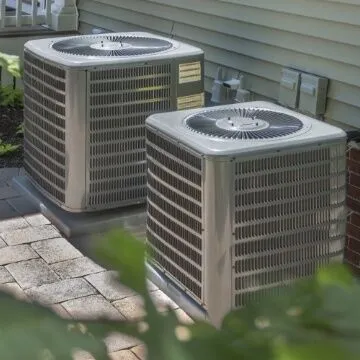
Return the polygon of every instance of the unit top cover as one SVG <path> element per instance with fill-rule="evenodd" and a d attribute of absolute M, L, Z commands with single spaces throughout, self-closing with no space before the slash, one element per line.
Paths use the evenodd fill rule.
<path fill-rule="evenodd" d="M 25 44 L 25 50 L 29 50 L 35 54 L 58 64 L 71 67 L 91 66 L 135 62 L 144 62 L 159 59 L 174 58 L 182 56 L 193 56 L 203 54 L 202 50 L 193 46 L 167 38 L 152 34 L 143 32 L 112 33 L 95 35 L 82 35 L 66 37 L 35 40 L 30 41 Z"/>
<path fill-rule="evenodd" d="M 346 135 L 343 130 L 325 123 L 268 102 L 250 102 L 246 103 L 180 111 L 176 112 L 151 115 L 146 121 L 147 125 L 156 129 L 173 138 L 199 153 L 206 155 L 234 155 L 252 152 L 264 152 L 272 149 L 280 150 L 286 148 L 305 145 L 316 142 L 320 143 L 339 140 L 344 142 Z"/>

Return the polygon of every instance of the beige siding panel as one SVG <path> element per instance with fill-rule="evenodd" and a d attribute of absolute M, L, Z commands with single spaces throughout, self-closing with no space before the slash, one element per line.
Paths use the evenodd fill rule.
<path fill-rule="evenodd" d="M 277 101 L 281 69 L 285 65 L 328 77 L 330 81 L 326 118 L 332 121 L 360 127 L 360 4 L 351 0 L 293 0 L 285 2 L 278 0 L 274 1 L 246 0 L 120 0 L 79 0 L 78 5 L 80 12 L 80 30 L 88 34 L 94 27 L 107 29 L 113 31 L 148 31 L 165 35 L 173 34 L 175 39 L 188 42 L 203 49 L 206 55 L 205 70 L 205 89 L 210 92 L 217 67 L 222 66 L 227 69 L 229 75 L 235 77 L 241 72 L 246 78 L 246 88 L 250 90 L 254 100 L 265 99 Z M 323 7 L 321 13 L 320 3 Z"/>
<path fill-rule="evenodd" d="M 151 17 L 147 15 L 115 8 L 106 7 L 103 11 L 102 6 L 98 3 L 87 1 L 87 5 L 84 9 L 91 7 L 95 13 L 100 13 L 110 18 L 119 18 L 121 13 L 121 19 L 125 19 L 132 23 L 137 23 L 146 28 L 164 33 L 172 33 L 177 36 L 187 39 L 192 39 L 201 44 L 209 44 L 213 46 L 240 53 L 247 56 L 265 61 L 271 61 L 283 66 L 292 66 L 310 72 L 318 73 L 319 75 L 330 76 L 327 74 L 332 74 L 332 78 L 339 81 L 349 82 L 350 84 L 360 86 L 360 79 L 358 67 L 344 65 L 346 60 L 350 64 L 360 66 L 360 47 L 347 46 L 343 44 L 332 43 L 332 47 L 321 48 L 316 42 L 312 44 L 311 39 L 307 42 L 309 54 L 298 53 L 295 49 L 279 48 L 272 45 L 251 41 L 243 38 L 238 38 L 221 33 L 206 30 L 179 23 L 175 23 L 173 31 L 171 21 L 163 22 L 158 18 Z M 324 57 L 319 57 L 322 49 Z M 340 60 L 344 61 L 344 64 L 339 63 Z M 318 51 L 318 56 L 313 55 Z"/>
<path fill-rule="evenodd" d="M 110 31 L 119 31 L 120 28 L 122 32 L 123 31 L 133 32 L 136 31 L 145 31 L 149 29 L 142 28 L 136 25 L 114 20 L 103 16 L 97 15 L 92 14 L 94 13 L 89 13 L 83 10 L 80 14 L 80 21 L 79 32 L 86 34 L 91 33 L 92 29 L 99 28 Z"/>
<path fill-rule="evenodd" d="M 218 17 L 240 21 L 255 25 L 268 27 L 272 29 L 276 29 L 325 39 L 338 42 L 356 45 L 360 45 L 360 26 L 334 22 L 278 12 L 227 3 L 222 3 L 219 7 L 219 0 L 194 1 L 192 0 L 181 0 L 181 8 L 179 8 L 179 0 L 150 0 L 144 2 L 151 2 L 163 5 L 164 7 L 168 5 L 174 7 L 171 12 L 177 12 L 185 9 L 189 11 L 194 11 L 200 14 L 207 14 L 211 16 L 213 20 L 209 25 L 212 26 L 211 23 L 215 23 Z M 118 0 L 101 0 L 111 3 Z"/>
<path fill-rule="evenodd" d="M 344 83 L 331 80 L 329 85 L 328 96 L 330 98 L 336 100 L 345 104 L 351 105 L 355 107 L 359 107 L 359 128 L 360 126 L 360 88 L 358 87 L 352 86 Z"/>
<path fill-rule="evenodd" d="M 358 10 L 359 12 L 358 6 L 349 4 L 341 4 L 333 2 L 326 4 L 317 0 L 312 1 L 304 0 L 273 0 L 269 1 L 259 0 L 218 0 L 221 2 L 230 3 L 274 11 L 281 13 L 286 13 L 326 20 L 334 22 L 341 22 L 348 24 L 359 25 Z"/>
<path fill-rule="evenodd" d="M 147 1 L 142 1 L 140 5 L 128 0 L 122 0 L 121 4 L 122 8 L 131 9 L 137 14 L 142 12 L 147 15 L 159 16 L 181 24 L 177 26 L 189 26 L 193 27 L 193 24 L 200 28 L 209 30 L 223 34 L 231 35 L 245 39 L 302 53 L 325 58 L 330 58 L 336 61 L 342 62 L 353 65 L 360 65 L 360 47 L 352 46 L 342 43 L 331 41 L 325 41 L 319 38 L 306 36 L 275 29 L 271 31 L 266 27 L 246 23 L 218 17 L 215 20 L 212 16 L 182 10 L 174 11 L 172 7 L 154 5 Z M 108 10 L 101 10 L 105 7 L 98 2 L 91 1 L 87 1 L 82 8 L 85 10 L 99 11 L 103 13 L 107 11 L 106 15 L 115 19 L 121 16 L 119 8 L 108 6 Z M 360 43 L 360 32 L 359 34 L 359 45 Z"/>
<path fill-rule="evenodd" d="M 173 22 L 160 17 L 156 17 L 142 13 L 131 11 L 125 9 L 121 9 L 117 7 L 105 6 L 99 2 L 95 2 L 90 0 L 82 0 L 79 5 L 80 9 L 87 11 L 88 13 L 99 14 L 110 19 L 117 20 L 125 21 L 130 24 L 138 24 L 140 27 L 145 28 L 152 29 L 159 32 L 170 34 L 173 24 Z"/>
<path fill-rule="evenodd" d="M 325 117 L 336 122 L 343 124 L 349 125 L 353 127 L 360 128 L 360 112 L 359 107 L 352 106 L 332 100 L 327 102 L 327 108 Z"/>
<path fill-rule="evenodd" d="M 344 4 L 348 4 L 357 5 L 359 4 L 359 0 L 321 0 L 319 1 L 323 1 L 326 7 L 326 3 L 329 2 L 339 3 Z"/>
<path fill-rule="evenodd" d="M 325 76 L 329 76 L 333 79 L 355 85 L 360 87 L 360 68 L 357 66 L 348 65 L 332 60 L 294 52 L 290 50 L 277 48 L 273 46 L 262 44 L 239 38 L 235 38 L 231 36 L 214 32 L 194 28 L 181 24 L 175 24 L 173 33 L 178 37 L 189 40 L 193 39 L 199 43 L 206 44 L 226 50 L 235 53 L 244 55 L 253 58 L 271 62 L 283 66 L 288 66 L 300 69 L 309 72 Z"/>
<path fill-rule="evenodd" d="M 326 6 L 327 1 L 328 2 L 332 2 L 336 3 L 347 4 L 358 5 L 359 3 L 359 1 L 357 0 L 322 0 Z"/>
<path fill-rule="evenodd" d="M 242 37 L 255 36 L 257 41 L 261 41 L 262 35 L 266 32 L 265 36 L 270 34 L 268 27 L 271 27 L 272 31 L 277 30 L 282 30 L 286 33 L 305 35 L 307 37 L 323 39 L 347 44 L 360 45 L 360 28 L 352 25 L 347 25 L 326 21 L 316 20 L 293 15 L 276 13 L 249 7 L 238 6 L 235 13 L 234 5 L 225 3 L 221 5 L 221 9 L 212 11 L 215 6 L 219 7 L 219 1 L 205 1 L 208 5 L 204 7 L 201 2 L 189 0 L 182 0 L 181 3 L 184 8 L 179 8 L 179 0 L 138 0 L 135 2 L 131 0 L 122 0 L 121 4 L 121 8 L 151 15 L 191 25 L 195 24 L 199 27 L 205 28 L 216 31 L 240 36 Z M 119 8 L 118 0 L 97 0 L 96 2 L 117 8 Z M 86 10 L 95 2 L 82 0 L 78 6 Z M 292 43 L 301 43 L 301 38 L 294 38 Z"/>
<path fill-rule="evenodd" d="M 216 63 L 221 64 L 226 67 L 237 69 L 242 72 L 251 73 L 264 78 L 267 79 L 279 82 L 281 73 L 281 67 L 274 63 L 270 62 L 266 62 L 240 54 L 210 46 L 186 39 L 180 38 L 179 40 L 185 41 L 199 47 L 199 46 L 204 50 L 205 54 L 207 60 Z"/>

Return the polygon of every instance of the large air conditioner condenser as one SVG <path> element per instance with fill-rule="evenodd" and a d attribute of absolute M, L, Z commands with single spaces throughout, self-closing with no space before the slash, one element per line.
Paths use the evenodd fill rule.
<path fill-rule="evenodd" d="M 346 187 L 346 134 L 340 129 L 270 103 L 255 102 L 151 115 L 147 120 L 146 139 L 148 166 L 147 242 L 149 251 L 148 267 L 150 278 L 182 307 L 195 316 L 205 317 L 218 326 L 224 315 L 231 310 L 257 300 L 265 293 L 274 292 L 298 279 L 312 275 L 318 267 L 333 261 L 342 261 L 345 238 L 346 212 L 345 203 Z"/>
<path fill-rule="evenodd" d="M 25 170 L 34 186 L 61 208 L 71 212 L 87 212 L 121 207 L 146 202 L 145 118 L 153 113 L 204 106 L 204 87 L 203 50 L 174 40 L 147 33 L 112 33 L 107 34 L 78 36 L 30 41 L 25 44 L 24 59 L 24 115 L 25 119 L 24 136 Z"/>

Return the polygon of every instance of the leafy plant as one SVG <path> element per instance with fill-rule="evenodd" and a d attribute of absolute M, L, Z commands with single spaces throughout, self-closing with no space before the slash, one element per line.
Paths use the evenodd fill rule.
<path fill-rule="evenodd" d="M 19 56 L 2 53 L 0 51 L 0 67 L 2 68 L 15 78 L 21 78 L 22 74 L 22 69 L 20 60 Z"/>
<path fill-rule="evenodd" d="M 17 128 L 16 133 L 18 135 L 23 135 L 24 133 L 24 123 L 20 124 Z"/>
<path fill-rule="evenodd" d="M 283 360 L 358 359 L 360 351 L 360 312 L 358 308 L 358 300 L 360 296 L 360 288 L 343 265 L 334 265 L 320 269 L 314 277 L 282 290 L 279 296 L 270 296 L 257 303 L 252 303 L 245 308 L 231 312 L 226 316 L 220 329 L 216 329 L 209 324 L 198 320 L 192 325 L 185 325 L 179 322 L 174 312 L 170 310 L 166 315 L 158 313 L 150 297 L 146 287 L 144 258 L 145 250 L 144 244 L 123 231 L 109 233 L 101 243 L 98 253 L 100 259 L 119 272 L 122 283 L 138 292 L 144 298 L 146 315 L 143 319 L 133 322 L 107 320 L 76 322 L 61 319 L 47 309 L 35 304 L 20 302 L 5 294 L 0 295 L 0 354 L 5 360 L 26 359 L 71 359 L 71 354 L 74 349 L 82 349 L 89 352 L 97 359 L 108 359 L 105 346 L 101 339 L 113 332 L 120 332 L 137 338 L 147 345 L 148 360 L 191 360 L 210 359 Z"/>
<path fill-rule="evenodd" d="M 0 52 L 0 68 L 3 69 L 10 74 L 13 78 L 13 84 L 4 86 L 0 86 L 0 106 L 5 107 L 11 107 L 18 108 L 23 106 L 23 91 L 16 87 L 16 80 L 21 78 L 23 73 L 19 56 L 11 55 Z"/>
<path fill-rule="evenodd" d="M 22 108 L 23 106 L 23 92 L 20 88 L 15 88 L 11 85 L 7 85 L 7 86 L 0 87 L 0 106 L 3 107 Z"/>
<path fill-rule="evenodd" d="M 3 69 L 13 76 L 13 84 L 4 86 L 1 85 L 1 71 L 0 74 L 0 108 L 5 108 L 5 112 L 9 108 L 19 109 L 23 107 L 23 91 L 16 86 L 16 80 L 22 77 L 23 71 L 20 62 L 20 58 L 17 56 L 6 54 L 0 52 L 0 71 Z M 21 146 L 6 143 L 2 140 L 0 140 L 0 156 L 4 156 L 14 152 Z M 15 134 L 19 135 L 23 134 L 23 125 L 19 126 Z M 8 115 L 12 114 L 10 112 Z"/>
<path fill-rule="evenodd" d="M 0 157 L 8 155 L 18 150 L 20 146 L 21 145 L 17 145 L 6 143 L 2 140 L 0 138 Z"/>

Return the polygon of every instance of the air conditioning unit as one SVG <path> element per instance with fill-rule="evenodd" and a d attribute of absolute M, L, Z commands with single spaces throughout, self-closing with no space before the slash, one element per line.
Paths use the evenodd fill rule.
<path fill-rule="evenodd" d="M 342 261 L 345 236 L 346 134 L 340 129 L 264 101 L 151 115 L 146 122 L 146 137 L 148 172 L 147 242 L 150 256 L 147 262 L 150 278 L 182 307 L 196 317 L 205 317 L 218 326 L 224 315 L 231 310 L 258 300 L 265 292 L 274 292 L 297 279 L 312 275 L 319 266 L 334 261 Z"/>
<path fill-rule="evenodd" d="M 145 118 L 150 114 L 181 109 L 201 107 L 204 103 L 203 51 L 187 44 L 146 33 L 112 33 L 108 34 L 65 37 L 61 38 L 35 40 L 26 43 L 24 53 L 24 108 L 25 124 L 24 128 L 25 168 L 30 180 L 43 194 L 65 210 L 72 212 L 83 212 L 114 208 L 146 202 Z"/>

